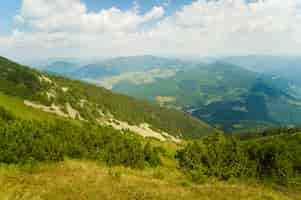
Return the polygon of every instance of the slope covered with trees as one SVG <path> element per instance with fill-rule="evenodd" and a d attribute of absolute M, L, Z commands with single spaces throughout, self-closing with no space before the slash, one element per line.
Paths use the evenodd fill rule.
<path fill-rule="evenodd" d="M 176 76 L 164 79 L 157 80 L 156 82 L 138 85 L 128 82 L 123 82 L 114 86 L 113 91 L 133 96 L 137 98 L 145 99 L 169 107 L 175 107 L 183 110 L 213 125 L 217 125 L 221 127 L 227 132 L 237 131 L 238 132 L 249 130 L 260 130 L 267 127 L 276 126 L 301 125 L 301 108 L 300 87 L 296 86 L 292 86 L 288 80 L 274 76 L 264 75 L 244 69 L 240 67 L 223 63 L 216 63 L 208 65 L 201 65 L 195 68 L 176 72 Z"/>
<path fill-rule="evenodd" d="M 258 72 L 262 72 L 267 74 L 271 74 L 280 77 L 285 78 L 289 80 L 293 83 L 301 84 L 300 77 L 299 78 L 301 71 L 301 60 L 300 56 L 268 56 L 255 55 L 251 56 L 236 56 L 228 57 L 221 59 L 221 61 L 241 66 L 247 69 Z"/>
<path fill-rule="evenodd" d="M 92 122 L 98 122 L 109 116 L 114 117 L 114 119 L 126 122 L 133 125 L 139 125 L 145 123 L 149 124 L 153 130 L 164 131 L 175 136 L 187 138 L 192 137 L 197 137 L 217 131 L 206 124 L 188 115 L 188 114 L 172 109 L 163 108 L 149 103 L 131 98 L 124 95 L 115 94 L 110 91 L 103 88 L 81 82 L 39 72 L 20 65 L 2 57 L 0 59 L 0 92 L 5 94 L 19 97 L 25 100 L 29 100 L 37 104 L 48 106 L 54 105 L 59 108 L 64 112 L 71 107 L 73 112 L 77 112 L 75 117 Z"/>

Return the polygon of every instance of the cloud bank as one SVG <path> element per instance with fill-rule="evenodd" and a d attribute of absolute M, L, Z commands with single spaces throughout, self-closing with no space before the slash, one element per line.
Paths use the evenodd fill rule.
<path fill-rule="evenodd" d="M 15 28 L 9 36 L 0 36 L 0 54 L 16 57 L 28 57 L 26 58 L 63 56 L 72 57 L 102 56 L 139 55 L 146 54 L 183 56 L 188 55 L 206 56 L 211 55 L 270 54 L 301 54 L 301 1 L 295 0 L 198 0 L 184 6 L 170 15 L 166 15 L 165 8 L 170 4 L 158 5 L 144 13 L 140 13 L 139 8 L 135 6 L 128 10 L 122 10 L 116 7 L 108 9 L 102 9 L 96 12 L 89 11 L 83 1 L 77 0 L 22 0 L 22 5 L 19 13 L 15 18 Z"/>

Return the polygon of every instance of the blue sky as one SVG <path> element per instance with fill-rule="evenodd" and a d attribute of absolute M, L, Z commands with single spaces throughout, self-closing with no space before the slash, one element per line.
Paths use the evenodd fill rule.
<path fill-rule="evenodd" d="M 0 55 L 12 58 L 25 58 L 29 59 L 59 57 L 74 57 L 78 58 L 116 56 L 145 55 L 143 54 L 182 56 L 215 56 L 261 54 L 278 55 L 301 55 L 301 0 L 155 0 L 24 0 L 0 0 Z"/>
<path fill-rule="evenodd" d="M 0 11 L 1 15 L 0 20 L 0 34 L 3 33 L 7 33 L 11 31 L 13 24 L 13 19 L 21 5 L 21 1 L 19 0 L 10 0 L 8 1 L 1 1 L 0 4 Z"/>
<path fill-rule="evenodd" d="M 135 0 L 137 1 L 129 0 L 80 0 L 85 3 L 89 10 L 96 12 L 102 9 L 107 9 L 113 7 L 117 7 L 123 10 L 132 8 L 136 1 L 139 5 L 141 14 L 145 12 L 154 6 L 158 5 L 162 5 L 169 1 L 167 0 Z M 12 31 L 14 24 L 14 16 L 16 16 L 21 7 L 21 0 L 1 0 L 0 5 L 0 11 L 1 15 L 0 20 L 0 34 L 8 34 Z M 184 5 L 192 2 L 194 0 L 172 0 L 166 8 L 166 14 L 170 14 Z"/>
<path fill-rule="evenodd" d="M 114 6 L 123 9 L 129 9 L 134 4 L 134 0 L 104 0 L 106 1 L 100 0 L 83 0 L 91 10 L 98 11 L 96 10 L 104 8 L 106 9 Z M 148 10 L 154 6 L 158 5 L 162 5 L 167 2 L 169 1 L 165 0 L 136 0 L 136 1 L 139 5 L 141 8 L 141 12 L 146 12 L 144 11 Z M 169 2 L 171 3 L 168 7 L 168 11 L 171 12 L 179 8 L 183 5 L 191 3 L 194 0 L 173 0 Z"/>

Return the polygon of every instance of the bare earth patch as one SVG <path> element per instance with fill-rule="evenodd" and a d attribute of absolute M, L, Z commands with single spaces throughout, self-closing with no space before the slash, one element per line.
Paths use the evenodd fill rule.
<path fill-rule="evenodd" d="M 40 104 L 35 103 L 25 100 L 24 103 L 27 106 L 44 111 L 45 112 L 52 113 L 62 117 L 67 118 L 75 119 L 84 120 L 81 116 L 79 112 L 77 110 L 73 109 L 69 103 L 66 103 L 66 109 L 67 113 L 63 112 L 61 107 L 54 104 L 50 105 L 52 106 L 47 106 Z"/>
<path fill-rule="evenodd" d="M 58 115 L 62 117 L 68 118 L 70 116 L 68 115 L 62 111 L 60 107 L 59 107 L 54 104 L 50 105 L 52 106 L 47 106 L 39 104 L 37 104 L 26 100 L 25 99 L 24 104 L 27 106 L 37 109 L 39 109 L 45 112 L 52 113 Z"/>
<path fill-rule="evenodd" d="M 168 141 L 166 140 L 172 141 L 177 143 L 181 142 L 181 140 L 164 132 L 157 132 L 151 129 L 149 125 L 150 124 L 143 123 L 145 124 L 140 124 L 140 126 L 130 125 L 126 122 L 119 121 L 114 119 L 112 119 L 105 122 L 103 122 L 107 125 L 111 126 L 115 129 L 120 130 L 129 130 L 140 135 L 144 137 L 150 137 L 158 139 L 161 141 Z"/>
<path fill-rule="evenodd" d="M 155 138 L 161 141 L 172 141 L 177 143 L 181 142 L 181 140 L 165 132 L 157 132 L 150 128 L 149 124 L 144 123 L 137 126 L 133 125 L 129 125 L 127 122 L 119 121 L 113 118 L 113 116 L 107 116 L 106 120 L 106 116 L 102 116 L 103 115 L 101 111 L 100 110 L 100 115 L 104 120 L 98 120 L 101 125 L 104 125 L 111 126 L 115 129 L 120 130 L 129 130 L 135 133 L 144 137 L 148 137 Z M 27 106 L 44 111 L 45 112 L 52 113 L 65 118 L 78 119 L 82 121 L 86 121 L 81 116 L 79 112 L 73 108 L 72 107 L 68 102 L 65 106 L 66 110 L 66 114 L 65 111 L 64 113 L 61 107 L 54 104 L 50 105 L 52 106 L 47 106 L 35 103 L 25 100 L 24 103 Z"/>

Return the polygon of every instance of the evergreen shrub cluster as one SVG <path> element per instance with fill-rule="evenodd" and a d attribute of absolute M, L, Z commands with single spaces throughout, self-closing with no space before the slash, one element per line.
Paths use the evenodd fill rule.
<path fill-rule="evenodd" d="M 111 127 L 104 127 L 88 124 L 76 124 L 70 121 L 64 120 L 58 120 L 54 122 L 43 122 L 23 120 L 17 118 L 0 106 L 0 163 L 17 164 L 25 164 L 29 162 L 55 162 L 64 160 L 65 157 L 76 159 L 89 159 L 102 161 L 109 165 L 121 165 L 136 168 L 142 168 L 148 166 L 156 166 L 161 164 L 159 152 L 149 144 L 143 145 L 142 140 L 137 136 L 129 132 L 121 132 L 116 130 Z"/>

